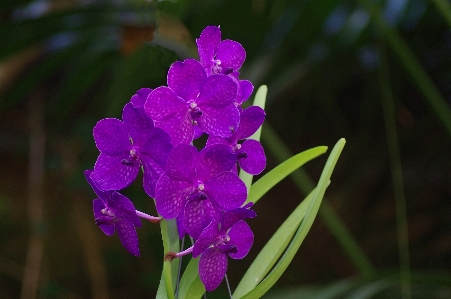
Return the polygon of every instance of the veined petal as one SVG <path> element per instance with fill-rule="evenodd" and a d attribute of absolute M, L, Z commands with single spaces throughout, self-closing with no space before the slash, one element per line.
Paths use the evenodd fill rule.
<path fill-rule="evenodd" d="M 181 144 L 174 147 L 170 153 L 167 162 L 166 167 L 167 175 L 175 179 L 187 181 L 193 183 L 191 184 L 197 183 L 195 167 L 196 167 L 198 152 L 194 146 L 185 144 Z"/>
<path fill-rule="evenodd" d="M 219 252 L 211 248 L 204 251 L 200 257 L 199 266 L 199 274 L 200 278 L 204 285 L 207 291 L 213 291 L 219 286 L 223 279 L 226 273 L 228 264 L 227 255 Z"/>
<path fill-rule="evenodd" d="M 233 225 L 228 234 L 230 238 L 229 244 L 235 245 L 237 249 L 237 253 L 229 253 L 230 257 L 237 259 L 241 259 L 245 257 L 248 253 L 253 244 L 254 238 L 253 232 L 249 226 L 245 221 L 242 220 Z"/>
<path fill-rule="evenodd" d="M 207 76 L 203 67 L 197 60 L 193 59 L 187 59 L 182 62 L 179 61 L 172 64 L 168 72 L 167 79 L 168 87 L 174 91 L 176 95 L 184 99 L 186 102 L 196 100 L 201 85 Z"/>
<path fill-rule="evenodd" d="M 129 136 L 127 128 L 123 122 L 117 119 L 113 118 L 108 118 L 98 121 L 93 130 L 93 134 L 96 145 L 100 152 L 110 155 L 116 155 L 120 153 L 127 152 L 131 149 L 131 145 L 129 140 Z"/>
<path fill-rule="evenodd" d="M 156 122 L 156 126 L 161 128 L 170 135 L 172 145 L 185 144 L 189 144 L 193 141 L 194 130 L 192 120 L 188 109 L 172 114 L 169 118 L 168 118 L 163 121 Z"/>
<path fill-rule="evenodd" d="M 247 197 L 247 189 L 245 185 L 237 175 L 231 172 L 222 172 L 216 176 L 211 180 L 205 183 L 205 191 L 208 195 L 214 206 L 218 205 L 224 210 L 229 210 L 237 208 L 241 206 L 245 201 Z"/>
<path fill-rule="evenodd" d="M 200 88 L 200 92 L 196 102 L 202 110 L 203 105 L 207 105 L 213 107 L 220 108 L 233 103 L 237 93 L 237 86 L 235 82 L 228 76 L 224 75 L 213 75 L 204 80 L 204 81 Z"/>
<path fill-rule="evenodd" d="M 214 107 L 208 106 L 203 106 L 201 110 L 203 114 L 197 121 L 199 126 L 202 130 L 208 134 L 225 138 L 231 136 L 237 129 L 239 125 L 239 121 L 240 117 L 238 108 L 232 104 L 219 109 Z"/>
<path fill-rule="evenodd" d="M 220 233 L 223 234 L 227 233 L 228 230 L 239 221 L 248 218 L 252 218 L 256 217 L 256 213 L 253 211 L 247 208 L 238 208 L 233 210 L 227 211 L 223 214 L 221 218 L 221 222 Z"/>
<path fill-rule="evenodd" d="M 221 61 L 221 68 L 231 68 L 234 70 L 239 70 L 241 67 L 246 57 L 246 53 L 245 50 L 240 43 L 230 40 L 225 40 L 220 42 L 216 50 L 216 59 Z"/>
<path fill-rule="evenodd" d="M 241 112 L 239 128 L 234 135 L 235 139 L 238 140 L 244 139 L 249 137 L 257 131 L 259 127 L 263 124 L 265 117 L 265 112 L 261 107 L 257 106 L 251 106 Z"/>
<path fill-rule="evenodd" d="M 161 164 L 157 163 L 152 157 L 148 156 L 142 155 L 141 160 L 143 164 L 143 187 L 145 191 L 150 197 L 155 198 L 155 190 L 156 184 L 161 176 L 164 172 L 164 168 L 161 167 Z"/>
<path fill-rule="evenodd" d="M 193 258 L 195 258 L 204 252 L 211 245 L 212 245 L 216 238 L 219 234 L 218 225 L 219 225 L 218 218 L 214 217 L 209 224 L 202 232 L 196 241 L 193 247 L 193 251 L 192 252 Z"/>
<path fill-rule="evenodd" d="M 139 165 L 128 166 L 122 163 L 122 160 L 128 158 L 128 156 L 120 155 L 122 156 L 111 156 L 101 153 L 98 158 L 96 162 L 94 167 L 94 171 L 91 176 L 97 183 L 99 188 L 106 190 L 119 190 L 124 188 L 128 186 L 136 177 L 139 170 Z"/>
<path fill-rule="evenodd" d="M 216 136 L 210 135 L 208 138 L 206 143 L 206 147 L 211 145 L 218 144 L 223 144 L 229 146 L 231 150 L 231 147 L 232 143 L 230 142 L 229 141 L 230 138 L 224 138 Z"/>
<path fill-rule="evenodd" d="M 250 139 L 246 139 L 243 143 L 240 150 L 247 154 L 247 158 L 239 158 L 238 161 L 241 168 L 248 173 L 254 175 L 258 175 L 263 171 L 266 166 L 266 158 L 263 147 L 261 146 L 260 142 Z"/>
<path fill-rule="evenodd" d="M 177 227 L 179 238 L 179 239 L 183 239 L 184 235 L 185 237 L 186 232 L 184 228 L 183 221 L 184 223 L 184 213 L 183 208 L 182 210 L 176 218 Z"/>
<path fill-rule="evenodd" d="M 134 107 L 138 107 L 143 108 L 148 96 L 152 90 L 151 88 L 141 88 L 131 97 L 130 101 L 133 105 Z"/>
<path fill-rule="evenodd" d="M 200 63 L 206 68 L 211 67 L 213 58 L 214 58 L 216 49 L 221 40 L 221 32 L 219 26 L 207 26 L 202 32 L 200 36 L 196 41 L 197 46 L 200 60 Z"/>
<path fill-rule="evenodd" d="M 149 115 L 152 120 L 157 121 L 162 121 L 166 119 L 171 117 L 175 113 L 179 113 L 182 111 L 188 110 L 188 104 L 181 98 L 177 97 L 173 90 L 167 87 L 158 87 L 150 93 L 144 105 L 145 112 Z"/>
<path fill-rule="evenodd" d="M 185 204 L 188 196 L 193 192 L 193 188 L 192 184 L 186 181 L 177 180 L 170 177 L 164 172 L 156 184 L 155 191 L 155 199 L 157 212 L 165 219 L 172 219 L 178 216 L 182 208 Z"/>
<path fill-rule="evenodd" d="M 98 197 L 101 201 L 102 200 L 105 204 L 107 200 L 111 195 L 111 191 L 105 191 L 100 189 L 95 181 L 91 177 L 93 170 L 86 170 L 84 173 L 85 177 Z"/>
<path fill-rule="evenodd" d="M 204 229 L 211 221 L 216 216 L 216 212 L 211 203 L 207 198 L 206 200 L 188 200 L 185 206 L 184 211 L 184 227 L 187 233 L 194 239 L 198 239 Z"/>
<path fill-rule="evenodd" d="M 99 199 L 94 199 L 93 202 L 93 206 L 94 218 L 96 219 L 104 216 L 104 214 L 100 211 L 106 207 L 103 201 Z M 110 236 L 114 234 L 114 224 L 109 224 L 103 223 L 98 225 L 106 235 Z"/>
<path fill-rule="evenodd" d="M 254 88 L 253 84 L 250 81 L 246 80 L 239 80 L 239 86 L 237 94 L 236 102 L 239 104 L 241 104 L 247 100 L 249 100 L 248 99 L 252 93 Z"/>
<path fill-rule="evenodd" d="M 213 144 L 215 145 L 208 146 L 201 150 L 198 155 L 196 167 L 196 174 L 199 181 L 205 182 L 211 179 L 219 173 L 231 170 L 236 161 L 236 156 L 233 154 L 228 146 L 221 144 Z"/>
<path fill-rule="evenodd" d="M 136 256 L 140 255 L 139 251 L 138 242 L 138 237 L 134 225 L 130 222 L 126 220 L 122 220 L 115 223 L 115 227 L 118 233 L 119 238 L 123 246 L 132 254 Z"/>
<path fill-rule="evenodd" d="M 139 146 L 144 145 L 150 132 L 154 129 L 154 125 L 153 121 L 145 112 L 143 108 L 135 108 L 132 103 L 129 103 L 124 106 L 122 118 L 124 123 L 128 130 L 128 132 L 132 139 L 134 146 Z"/>
<path fill-rule="evenodd" d="M 130 222 L 136 227 L 141 227 L 141 222 L 140 218 L 136 215 L 136 211 L 134 206 L 132 202 L 125 196 L 117 192 L 112 193 L 110 208 L 114 209 L 116 216 L 124 219 Z"/>

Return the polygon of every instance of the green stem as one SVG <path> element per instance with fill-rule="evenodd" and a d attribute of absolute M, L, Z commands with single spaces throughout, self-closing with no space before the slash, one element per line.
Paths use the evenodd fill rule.
<path fill-rule="evenodd" d="M 319 215 L 337 241 L 354 264 L 365 278 L 369 278 L 374 277 L 375 271 L 369 259 L 345 225 L 326 200 L 323 200 L 322 204 L 319 210 Z M 265 144 L 265 149 L 269 151 L 276 159 L 280 163 L 284 161 L 293 155 L 283 141 L 279 137 L 275 131 L 266 120 L 262 133 L 262 140 Z M 291 174 L 290 177 L 301 192 L 306 196 L 315 186 L 313 181 L 309 176 L 304 169 L 300 168 Z"/>
<path fill-rule="evenodd" d="M 398 239 L 398 251 L 400 262 L 400 270 L 402 293 L 402 298 L 409 299 L 412 297 L 411 285 L 410 260 L 406 202 L 404 190 L 403 176 L 400 153 L 396 124 L 395 111 L 392 91 L 390 81 L 389 64 L 384 44 L 381 47 L 382 58 L 380 70 L 380 76 L 381 94 L 386 132 L 393 187 L 396 206 L 396 212 Z"/>

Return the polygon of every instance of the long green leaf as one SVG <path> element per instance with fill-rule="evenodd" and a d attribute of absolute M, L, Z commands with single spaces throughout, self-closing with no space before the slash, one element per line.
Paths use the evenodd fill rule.
<path fill-rule="evenodd" d="M 198 272 L 198 268 L 199 258 L 192 258 L 184 272 L 182 277 L 180 281 L 179 288 L 178 299 L 200 299 L 205 292 L 205 288 L 199 277 Z"/>
<path fill-rule="evenodd" d="M 234 293 L 234 298 L 239 298 L 253 289 L 265 276 L 271 269 L 283 253 L 290 242 L 296 230 L 299 226 L 306 213 L 308 206 L 314 195 L 314 190 L 298 206 L 290 215 L 278 229 L 260 252 L 241 280 Z"/>
<path fill-rule="evenodd" d="M 290 158 L 273 169 L 262 177 L 255 183 L 251 187 L 247 201 L 256 203 L 260 198 L 274 186 L 284 178 L 290 174 L 295 170 L 311 160 L 326 152 L 328 147 L 324 146 L 319 146 L 300 153 Z"/>
<path fill-rule="evenodd" d="M 322 173 L 313 197 L 309 204 L 308 209 L 292 241 L 284 254 L 279 261 L 265 279 L 251 291 L 241 298 L 251 299 L 252 298 L 259 298 L 265 294 L 277 281 L 289 265 L 311 227 L 316 216 L 326 189 L 330 181 L 331 175 L 343 148 L 345 144 L 345 139 L 340 139 L 334 147 L 327 161 Z"/>
<path fill-rule="evenodd" d="M 179 252 L 180 248 L 178 235 L 177 228 L 175 220 L 162 220 L 160 223 L 161 232 L 162 236 L 163 246 L 165 254 L 170 251 L 175 252 Z M 163 271 L 162 278 L 160 282 L 159 291 L 163 288 L 163 283 L 166 291 L 166 295 L 168 299 L 174 299 L 174 286 L 176 282 L 177 276 L 178 264 L 177 262 L 173 263 L 165 260 L 163 264 Z M 161 290 L 161 295 L 163 291 Z"/>
<path fill-rule="evenodd" d="M 268 89 L 266 85 L 261 85 L 263 86 L 260 86 L 256 93 L 253 104 L 254 106 L 258 106 L 262 108 L 263 109 L 265 109 L 266 99 Z M 245 184 L 249 192 L 250 188 L 253 178 L 253 175 L 247 173 L 242 170 L 240 170 L 240 174 L 239 175 L 241 179 Z M 259 141 L 260 141 L 261 131 L 261 126 L 253 135 L 248 138 L 253 139 Z"/>

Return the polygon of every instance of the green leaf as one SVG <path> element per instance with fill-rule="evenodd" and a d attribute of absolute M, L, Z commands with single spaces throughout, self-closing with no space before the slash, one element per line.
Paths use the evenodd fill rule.
<path fill-rule="evenodd" d="M 265 109 L 266 98 L 268 89 L 266 85 L 261 85 L 257 91 L 254 100 L 253 105 L 261 107 L 263 109 Z M 248 191 L 249 191 L 254 176 L 246 172 L 241 169 L 240 172 L 239 176 L 246 186 Z M 260 141 L 261 131 L 261 126 L 253 135 L 249 137 L 249 139 L 253 139 L 259 141 Z"/>
<path fill-rule="evenodd" d="M 282 254 L 290 242 L 296 230 L 299 226 L 306 213 L 309 204 L 313 197 L 315 190 L 313 190 L 298 206 L 290 215 L 278 229 L 260 252 L 241 280 L 234 293 L 234 298 L 239 298 L 253 289 L 264 277 L 271 269 Z"/>
<path fill-rule="evenodd" d="M 308 208 L 302 221 L 286 251 L 268 275 L 252 290 L 245 295 L 241 296 L 244 292 L 240 291 L 239 293 L 235 292 L 234 298 L 259 298 L 265 294 L 277 281 L 291 262 L 311 227 L 316 216 L 325 192 L 330 182 L 331 175 L 343 148 L 345 144 L 345 139 L 340 139 L 334 147 L 328 159 L 321 175 L 320 179 L 311 199 L 312 200 L 308 200 Z"/>
<path fill-rule="evenodd" d="M 254 202 L 254 204 L 267 192 L 274 186 L 284 178 L 290 174 L 295 170 L 311 160 L 326 152 L 328 147 L 324 146 L 319 146 L 300 153 L 290 158 L 273 169 L 262 177 L 255 183 L 251 187 L 247 201 L 248 202 Z"/>
<path fill-rule="evenodd" d="M 180 250 L 179 240 L 178 236 L 177 227 L 175 220 L 162 220 L 160 223 L 164 252 L 165 254 L 171 251 L 174 252 L 179 252 Z M 162 288 L 165 288 L 166 298 L 170 299 L 174 299 L 174 287 L 177 278 L 178 264 L 177 262 L 173 263 L 169 260 L 164 260 L 162 277 L 159 288 L 158 292 L 162 297 L 164 292 Z"/>
<path fill-rule="evenodd" d="M 178 298 L 181 299 L 197 299 L 202 297 L 205 292 L 205 288 L 199 277 L 198 272 L 198 268 L 199 258 L 192 258 L 184 272 L 182 277 L 180 281 L 179 287 Z"/>

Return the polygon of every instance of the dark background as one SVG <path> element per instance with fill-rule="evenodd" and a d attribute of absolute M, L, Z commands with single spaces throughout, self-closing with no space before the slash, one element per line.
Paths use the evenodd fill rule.
<path fill-rule="evenodd" d="M 283 146 L 293 154 L 320 145 L 333 146 L 342 136 L 347 142 L 334 173 L 319 215 L 293 262 L 274 287 L 277 298 L 310 298 L 328 286 L 340 284 L 348 287 L 328 298 L 409 298 L 409 292 L 401 289 L 403 277 L 411 277 L 411 297 L 416 298 L 451 298 L 451 11 L 448 1 L 392 0 L 381 1 L 285 0 L 87 1 L 66 0 L 50 1 L 4 0 L 0 8 L 0 298 L 154 298 L 161 274 L 163 250 L 158 225 L 144 223 L 139 232 L 141 258 L 136 258 L 127 253 L 116 236 L 107 237 L 94 225 L 91 202 L 95 196 L 83 176 L 84 169 L 92 169 L 98 153 L 92 137 L 92 129 L 97 121 L 106 117 L 121 117 L 122 107 L 139 88 L 165 86 L 167 69 L 174 61 L 196 56 L 195 39 L 207 25 L 220 25 L 223 39 L 239 41 L 247 51 L 247 58 L 241 70 L 241 78 L 251 80 L 256 89 L 262 84 L 268 85 L 267 116 L 262 138 L 268 159 L 267 171 L 279 164 Z M 301 174 L 301 190 L 287 178 L 271 191 L 255 206 L 258 218 L 248 221 L 255 233 L 255 243 L 249 255 L 242 261 L 230 261 L 228 276 L 233 290 L 263 245 L 309 190 L 310 180 L 317 181 L 327 159 L 325 155 L 305 165 Z M 155 214 L 153 202 L 143 193 L 139 179 L 123 192 L 133 200 L 137 209 Z M 223 284 L 207 298 L 226 298 L 226 288 Z"/>

